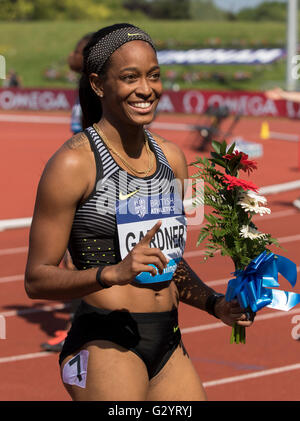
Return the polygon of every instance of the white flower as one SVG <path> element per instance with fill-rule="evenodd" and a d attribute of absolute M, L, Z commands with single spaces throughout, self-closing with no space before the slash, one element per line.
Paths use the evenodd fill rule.
<path fill-rule="evenodd" d="M 266 203 L 267 199 L 263 196 L 259 196 L 254 192 L 249 190 L 240 194 L 239 201 L 237 202 L 245 211 L 254 213 L 262 215 L 268 213 L 270 215 L 271 211 L 270 209 L 266 207 L 260 206 L 260 203 Z"/>
<path fill-rule="evenodd" d="M 249 190 L 242 192 L 241 196 L 244 195 L 251 198 L 260 203 L 266 204 L 267 200 L 264 196 L 262 196 L 259 195 L 253 191 Z"/>
<path fill-rule="evenodd" d="M 254 228 L 251 227 L 247 225 L 243 225 L 240 231 L 240 236 L 244 238 L 256 239 L 261 238 L 265 238 L 266 236 L 266 234 L 260 232 Z"/>

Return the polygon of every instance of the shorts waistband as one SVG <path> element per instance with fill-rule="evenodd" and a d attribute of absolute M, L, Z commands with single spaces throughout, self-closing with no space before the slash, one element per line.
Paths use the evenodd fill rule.
<path fill-rule="evenodd" d="M 159 312 L 148 312 L 144 313 L 137 312 L 133 312 L 121 310 L 112 310 L 99 308 L 91 305 L 82 300 L 80 304 L 76 313 L 75 318 L 83 314 L 92 313 L 96 313 L 102 315 L 116 315 L 123 316 L 130 315 L 132 319 L 139 323 L 144 323 L 159 322 L 177 319 L 178 317 L 178 312 L 177 308 L 173 308 L 173 309 L 169 311 Z"/>

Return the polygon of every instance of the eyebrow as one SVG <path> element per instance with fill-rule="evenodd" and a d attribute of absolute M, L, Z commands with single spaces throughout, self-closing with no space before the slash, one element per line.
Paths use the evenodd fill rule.
<path fill-rule="evenodd" d="M 138 71 L 140 70 L 136 67 L 126 67 L 128 68 L 124 68 L 120 70 L 121 73 L 127 71 Z M 150 72 L 155 70 L 159 70 L 160 68 L 160 66 L 158 65 L 156 65 L 152 67 L 149 71 Z"/>

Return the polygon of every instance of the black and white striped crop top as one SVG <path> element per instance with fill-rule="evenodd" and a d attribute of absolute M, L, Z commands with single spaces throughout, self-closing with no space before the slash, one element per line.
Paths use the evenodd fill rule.
<path fill-rule="evenodd" d="M 74 218 L 69 240 L 68 248 L 75 266 L 79 269 L 83 269 L 117 263 L 121 260 L 118 240 L 115 207 L 116 201 L 120 193 L 125 195 L 138 189 L 136 196 L 144 196 L 171 193 L 176 189 L 175 176 L 163 152 L 148 130 L 146 132 L 150 148 L 154 153 L 156 160 L 156 170 L 154 174 L 143 178 L 137 177 L 128 173 L 116 163 L 102 139 L 93 127 L 89 127 L 85 131 L 90 143 L 91 148 L 94 153 L 96 166 L 96 182 L 93 190 L 87 199 L 77 207 Z"/>

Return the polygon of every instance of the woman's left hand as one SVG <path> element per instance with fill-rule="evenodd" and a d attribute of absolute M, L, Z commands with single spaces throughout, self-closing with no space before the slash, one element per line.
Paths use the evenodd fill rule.
<path fill-rule="evenodd" d="M 237 300 L 234 300 L 230 302 L 226 301 L 225 297 L 223 297 L 217 301 L 215 305 L 215 312 L 216 316 L 226 324 L 232 327 L 236 323 L 239 325 L 247 327 L 251 326 L 254 320 L 256 314 L 251 311 L 247 314 L 245 310 L 241 308 Z"/>

